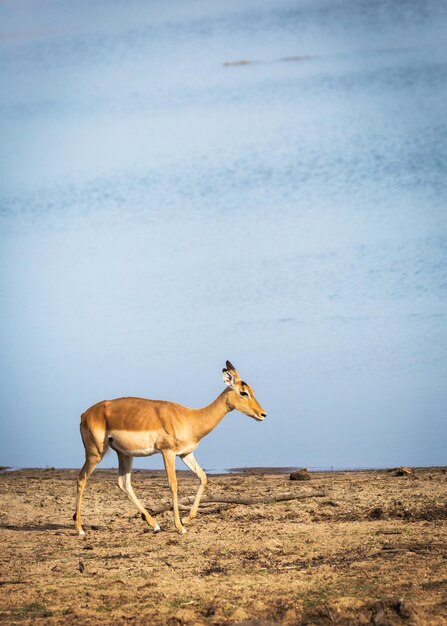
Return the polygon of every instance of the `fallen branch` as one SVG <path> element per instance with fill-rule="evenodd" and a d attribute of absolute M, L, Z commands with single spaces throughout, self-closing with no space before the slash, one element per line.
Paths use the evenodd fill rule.
<path fill-rule="evenodd" d="M 325 497 L 327 494 L 323 491 L 301 494 L 288 493 L 272 496 L 268 496 L 247 498 L 243 498 L 235 496 L 203 496 L 201 504 L 234 504 L 249 505 L 262 504 L 318 497 Z M 172 509 L 172 503 L 163 503 L 155 507 L 149 507 L 148 510 L 155 515 Z M 179 509 L 193 504 L 194 500 L 194 496 L 183 498 L 179 501 Z"/>
<path fill-rule="evenodd" d="M 381 547 L 381 551 L 386 552 L 393 552 L 408 551 L 418 553 L 425 552 L 423 551 L 437 550 L 443 552 L 447 551 L 447 542 L 434 542 L 406 543 L 405 542 L 401 543 L 393 544 L 389 543 L 385 544 Z"/>
<path fill-rule="evenodd" d="M 9 585 L 20 585 L 24 584 L 27 585 L 31 584 L 30 581 L 14 580 L 1 580 L 0 582 L 0 586 Z"/>

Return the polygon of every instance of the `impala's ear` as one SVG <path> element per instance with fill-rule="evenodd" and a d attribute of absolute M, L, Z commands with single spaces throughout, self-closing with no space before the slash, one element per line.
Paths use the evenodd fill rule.
<path fill-rule="evenodd" d="M 227 360 L 226 363 L 226 368 L 228 371 L 232 371 L 235 374 L 237 374 L 236 368 L 233 366 L 231 362 Z"/>
<path fill-rule="evenodd" d="M 231 388 L 234 388 L 235 381 L 235 377 L 234 376 L 231 372 L 226 369 L 223 369 L 223 380 L 225 384 Z"/>
<path fill-rule="evenodd" d="M 223 369 L 223 380 L 230 388 L 234 388 L 236 381 L 240 379 L 237 371 L 232 364 L 228 361 L 226 361 L 226 368 Z"/>

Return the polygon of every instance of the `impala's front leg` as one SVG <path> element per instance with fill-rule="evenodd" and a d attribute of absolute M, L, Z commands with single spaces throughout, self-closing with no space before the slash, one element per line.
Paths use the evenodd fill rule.
<path fill-rule="evenodd" d="M 199 465 L 194 456 L 192 452 L 186 455 L 181 457 L 183 461 L 191 471 L 193 471 L 198 477 L 200 481 L 200 485 L 197 492 L 193 505 L 188 516 L 182 519 L 183 524 L 189 524 L 197 515 L 198 510 L 201 498 L 203 494 L 204 489 L 207 483 L 207 478 L 205 473 Z"/>
<path fill-rule="evenodd" d="M 163 454 L 164 463 L 169 485 L 171 490 L 172 495 L 174 519 L 175 525 L 181 534 L 186 533 L 186 529 L 182 524 L 179 514 L 178 505 L 177 489 L 178 489 L 175 467 L 175 453 L 167 449 Z"/>

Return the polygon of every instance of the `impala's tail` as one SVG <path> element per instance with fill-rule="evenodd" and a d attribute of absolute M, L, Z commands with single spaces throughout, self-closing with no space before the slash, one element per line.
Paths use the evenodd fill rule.
<path fill-rule="evenodd" d="M 106 402 L 101 402 L 94 405 L 81 415 L 80 431 L 87 457 L 88 455 L 103 457 L 107 451 L 108 445 L 106 415 Z"/>

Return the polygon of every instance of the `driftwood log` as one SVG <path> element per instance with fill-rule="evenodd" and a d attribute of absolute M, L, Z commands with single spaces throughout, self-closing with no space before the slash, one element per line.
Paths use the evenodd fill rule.
<path fill-rule="evenodd" d="M 409 467 L 403 466 L 401 466 L 395 470 L 395 476 L 410 476 L 414 477 L 415 473 L 413 469 Z"/>
<path fill-rule="evenodd" d="M 290 479 L 293 480 L 302 481 L 306 481 L 311 480 L 311 476 L 307 469 L 308 468 L 302 468 L 295 471 L 290 474 Z"/>
<path fill-rule="evenodd" d="M 224 504 L 231 505 L 229 504 L 252 505 L 261 504 L 311 498 L 318 497 L 325 497 L 327 494 L 323 491 L 301 494 L 290 493 L 280 494 L 274 496 L 252 497 L 222 496 L 202 496 L 201 505 Z M 151 514 L 157 514 L 172 510 L 172 503 L 162 503 L 155 507 L 147 507 Z M 194 496 L 179 499 L 179 508 L 187 507 L 193 504 L 194 500 Z"/>

